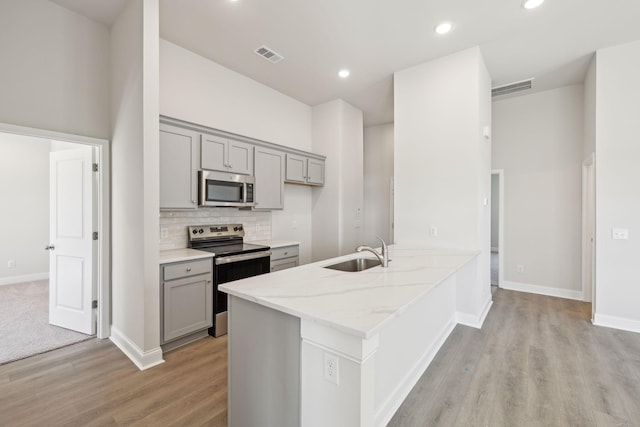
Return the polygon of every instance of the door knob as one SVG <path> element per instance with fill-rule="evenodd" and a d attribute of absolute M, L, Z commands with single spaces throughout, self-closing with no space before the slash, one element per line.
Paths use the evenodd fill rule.
<path fill-rule="evenodd" d="M 46 245 L 45 250 L 54 250 L 55 248 L 56 247 L 52 244 L 51 244 L 47 246 Z"/>

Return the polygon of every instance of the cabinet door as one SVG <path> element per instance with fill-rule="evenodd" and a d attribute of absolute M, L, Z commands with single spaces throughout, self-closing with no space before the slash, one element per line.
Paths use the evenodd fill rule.
<path fill-rule="evenodd" d="M 227 165 L 228 164 L 227 160 L 228 140 L 214 135 L 202 134 L 201 151 L 201 165 L 202 169 L 215 170 L 226 172 L 228 170 Z"/>
<path fill-rule="evenodd" d="M 211 274 L 197 276 L 174 280 L 163 284 L 164 309 L 163 338 L 165 342 L 212 326 L 213 310 L 213 287 Z"/>
<path fill-rule="evenodd" d="M 160 209 L 195 209 L 197 205 L 197 157 L 198 133 L 168 125 L 160 124 L 160 131 L 159 154 L 160 158 L 159 172 L 160 176 Z"/>
<path fill-rule="evenodd" d="M 324 185 L 324 161 L 310 158 L 308 159 L 307 172 L 307 183 L 314 185 Z"/>
<path fill-rule="evenodd" d="M 294 182 L 306 183 L 307 161 L 306 157 L 304 157 L 292 154 L 286 154 L 286 180 Z"/>
<path fill-rule="evenodd" d="M 229 171 L 240 174 L 252 175 L 254 161 L 253 152 L 253 145 L 238 141 L 229 140 L 228 145 L 228 160 L 227 164 L 229 168 Z"/>
<path fill-rule="evenodd" d="M 254 170 L 255 183 L 254 194 L 256 205 L 254 209 L 261 210 L 283 209 L 284 205 L 284 171 L 285 167 L 284 160 L 284 153 L 266 148 L 260 147 L 255 147 L 255 154 L 254 159 L 255 163 Z"/>

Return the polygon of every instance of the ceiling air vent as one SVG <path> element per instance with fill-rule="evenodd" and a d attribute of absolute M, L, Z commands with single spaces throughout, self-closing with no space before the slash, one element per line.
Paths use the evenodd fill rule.
<path fill-rule="evenodd" d="M 500 96 L 509 94 L 525 90 L 532 89 L 532 83 L 533 79 L 525 80 L 509 84 L 492 88 L 492 97 Z"/>
<path fill-rule="evenodd" d="M 261 56 L 272 63 L 275 63 L 279 62 L 285 58 L 271 49 L 263 45 L 256 49 L 254 52 L 260 56 Z"/>

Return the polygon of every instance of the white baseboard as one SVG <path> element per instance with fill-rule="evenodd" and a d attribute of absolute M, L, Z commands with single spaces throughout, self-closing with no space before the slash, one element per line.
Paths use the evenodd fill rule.
<path fill-rule="evenodd" d="M 0 278 L 0 285 L 8 285 L 21 283 L 34 281 L 45 280 L 49 280 L 49 275 L 48 271 L 43 273 L 38 273 L 26 275 L 19 276 L 15 276 Z"/>
<path fill-rule="evenodd" d="M 492 305 L 492 300 L 490 295 L 485 303 L 482 312 L 478 315 L 474 315 L 466 313 L 458 312 L 456 314 L 456 319 L 457 323 L 463 325 L 481 329 L 485 319 Z"/>
<path fill-rule="evenodd" d="M 638 333 L 640 333 L 640 322 L 639 320 L 623 318 L 615 316 L 604 315 L 595 313 L 593 321 L 593 325 L 628 331 Z"/>
<path fill-rule="evenodd" d="M 110 340 L 141 370 L 145 370 L 157 365 L 164 363 L 162 349 L 158 347 L 150 351 L 143 352 L 140 348 L 121 332 L 119 329 L 112 325 Z"/>
<path fill-rule="evenodd" d="M 406 375 L 398 387 L 392 392 L 390 396 L 380 407 L 375 416 L 375 426 L 386 426 L 410 392 L 422 376 L 455 327 L 456 325 L 455 319 L 451 319 L 441 332 L 438 338 L 433 344 L 420 358 L 410 371 Z"/>
<path fill-rule="evenodd" d="M 583 301 L 583 292 L 579 291 L 536 285 L 522 283 L 509 281 L 504 281 L 498 285 L 499 287 L 505 289 L 530 293 L 576 300 Z"/>

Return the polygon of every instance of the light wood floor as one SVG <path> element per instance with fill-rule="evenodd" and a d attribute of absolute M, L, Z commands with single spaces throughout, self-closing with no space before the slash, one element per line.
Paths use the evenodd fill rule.
<path fill-rule="evenodd" d="M 494 304 L 482 330 L 457 326 L 430 366 L 391 422 L 392 426 L 640 426 L 640 335 L 592 326 L 589 321 L 590 305 L 574 301 L 501 290 L 494 294 Z M 0 366 L 0 426 L 101 426 L 124 425 L 175 426 L 226 426 L 227 340 L 207 338 L 167 354 L 163 365 L 141 372 L 109 341 L 92 340 L 9 364 Z"/>
<path fill-rule="evenodd" d="M 0 426 L 106 426 L 133 425 L 156 426 L 227 426 L 227 338 L 206 338 L 166 354 L 164 364 L 141 372 L 110 341 L 94 339 L 30 358 L 0 366 Z"/>
<path fill-rule="evenodd" d="M 499 289 L 493 294 L 494 304 L 481 330 L 457 326 L 426 372 L 397 412 L 389 427 L 430 426 L 640 426 L 640 334 L 592 326 L 589 320 L 591 304 Z"/>

